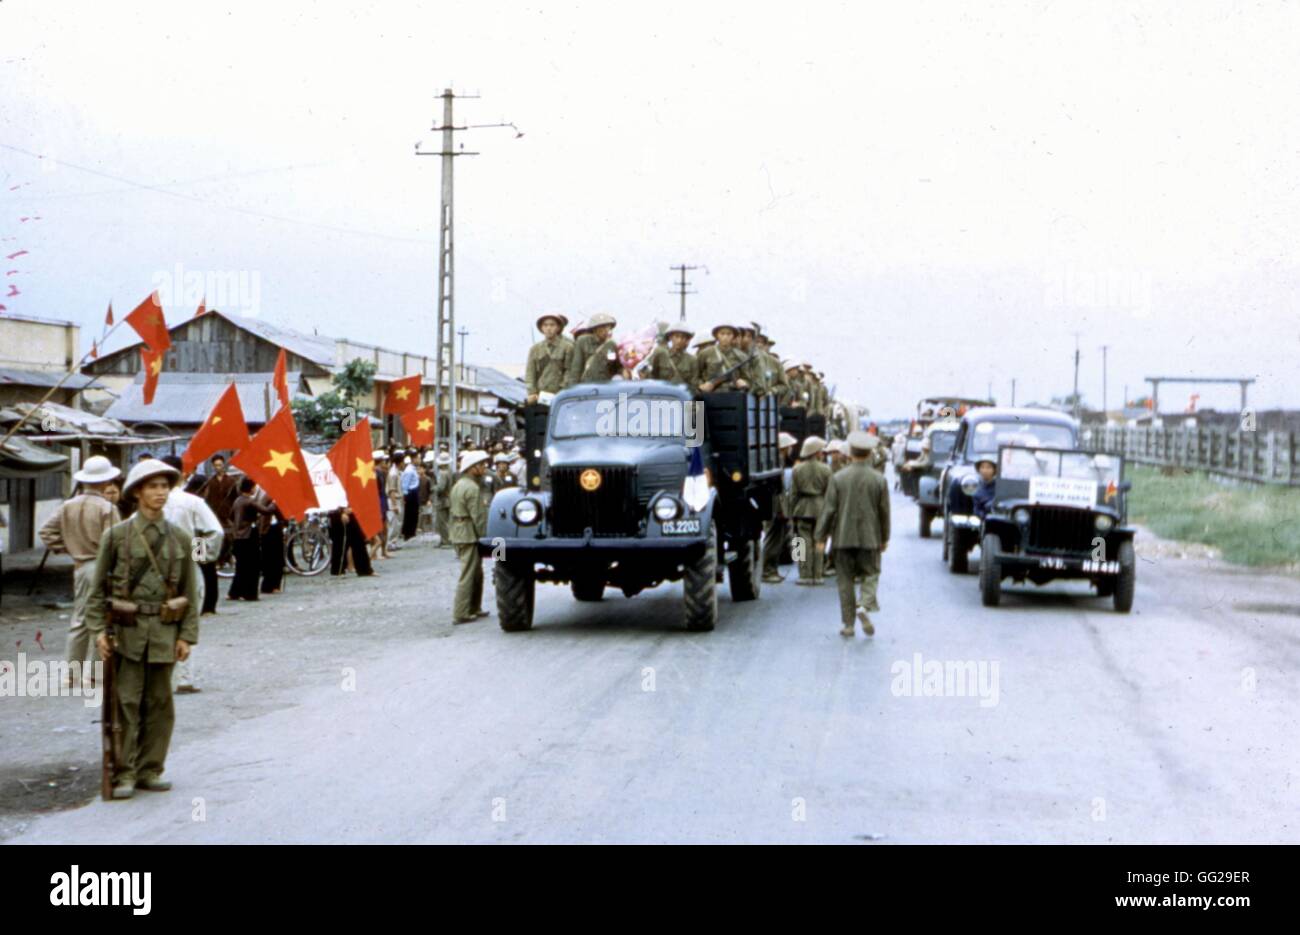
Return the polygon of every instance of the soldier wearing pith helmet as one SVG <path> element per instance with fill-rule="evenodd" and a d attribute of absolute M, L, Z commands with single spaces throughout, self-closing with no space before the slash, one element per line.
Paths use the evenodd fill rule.
<path fill-rule="evenodd" d="M 743 365 L 745 357 L 735 343 L 739 329 L 732 322 L 723 322 L 714 326 L 711 333 L 717 344 L 700 353 L 698 359 L 700 370 L 700 391 L 705 392 L 741 390 L 749 390 L 749 383 L 745 378 Z"/>
<path fill-rule="evenodd" d="M 868 614 L 879 610 L 877 591 L 881 570 L 881 557 L 887 548 L 890 536 L 890 504 L 887 484 L 882 475 L 870 467 L 871 453 L 879 444 L 878 438 L 861 431 L 853 431 L 846 439 L 851 462 L 832 477 L 814 533 L 820 547 L 830 539 L 840 601 L 843 637 L 854 636 L 855 616 L 868 636 L 876 632 Z"/>
<path fill-rule="evenodd" d="M 617 346 L 612 336 L 618 320 L 606 313 L 597 313 L 588 320 L 589 333 L 583 337 L 587 343 L 581 354 L 575 357 L 570 369 L 571 383 L 607 383 L 618 370 Z"/>
<path fill-rule="evenodd" d="M 668 344 L 658 346 L 652 353 L 647 367 L 648 378 L 668 381 L 681 384 L 693 392 L 697 389 L 699 375 L 697 359 L 688 352 L 687 347 L 694 332 L 684 324 L 669 325 L 663 333 Z"/>
<path fill-rule="evenodd" d="M 573 344 L 560 335 L 565 319 L 559 313 L 545 313 L 537 319 L 536 326 L 544 337 L 530 349 L 526 363 L 525 376 L 527 403 L 536 403 L 541 393 L 556 393 L 568 386 L 567 377 L 575 352 Z"/>
<path fill-rule="evenodd" d="M 802 554 L 799 563 L 799 578 L 797 583 L 803 585 L 821 585 L 823 578 L 823 551 L 815 547 L 815 527 L 831 477 L 831 469 L 819 458 L 827 443 L 820 437 L 813 435 L 804 440 L 799 455 L 799 462 L 792 471 L 791 512 Z"/>
<path fill-rule="evenodd" d="M 478 551 L 478 541 L 486 534 L 487 512 L 487 493 L 483 480 L 489 464 L 489 454 L 481 449 L 462 452 L 459 468 L 460 476 L 452 489 L 450 497 L 450 537 L 461 565 L 454 604 L 453 623 L 462 624 L 489 615 L 482 607 L 483 582 L 482 561 Z"/>
<path fill-rule="evenodd" d="M 174 724 L 172 674 L 175 663 L 187 659 L 199 633 L 199 603 L 192 543 L 163 517 L 163 508 L 173 487 L 179 482 L 180 471 L 157 459 L 146 459 L 133 466 L 123 487 L 122 498 L 134 498 L 138 506 L 130 519 L 110 527 L 102 537 L 96 557 L 85 623 L 106 663 L 114 666 L 116 700 L 123 725 L 120 754 L 112 778 L 114 799 L 131 798 L 135 790 L 167 791 L 172 783 L 162 778 Z"/>

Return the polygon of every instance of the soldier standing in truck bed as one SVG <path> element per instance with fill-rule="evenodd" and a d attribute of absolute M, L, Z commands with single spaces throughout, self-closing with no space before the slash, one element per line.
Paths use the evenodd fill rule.
<path fill-rule="evenodd" d="M 779 401 L 784 398 L 788 390 L 788 386 L 785 371 L 777 357 L 772 353 L 771 348 L 776 342 L 764 333 L 760 325 L 755 322 L 755 335 L 754 340 L 763 369 L 765 382 L 768 388 L 768 395 L 775 396 L 778 400 L 778 405 L 784 405 Z"/>
<path fill-rule="evenodd" d="M 525 377 L 528 404 L 536 403 L 540 393 L 556 393 L 568 386 L 567 377 L 574 353 L 574 347 L 560 335 L 561 326 L 561 316 L 548 312 L 537 319 L 536 326 L 544 337 L 531 348 L 526 362 Z"/>
<path fill-rule="evenodd" d="M 879 440 L 861 431 L 853 431 L 847 439 L 851 463 L 832 478 L 815 531 L 817 543 L 831 542 L 840 600 L 842 624 L 841 635 L 851 638 L 854 634 L 855 614 L 867 636 L 876 632 L 868 614 L 879 610 L 877 591 L 881 568 L 881 556 L 887 548 L 890 535 L 890 504 L 888 488 L 882 475 L 870 467 L 870 457 Z M 856 593 L 860 582 L 861 596 Z"/>
<path fill-rule="evenodd" d="M 756 396 L 763 396 L 767 394 L 768 389 L 763 362 L 754 345 L 755 327 L 752 323 L 748 324 L 740 323 L 737 328 L 736 345 L 740 353 L 740 359 L 748 361 L 740 372 L 749 385 L 749 391 Z"/>
<path fill-rule="evenodd" d="M 780 399 L 780 405 L 786 407 L 807 408 L 807 396 L 806 385 L 801 375 L 801 368 L 799 363 L 792 360 L 787 360 L 782 363 L 785 373 L 785 388 Z"/>
<path fill-rule="evenodd" d="M 580 378 L 575 382 L 588 383 L 602 383 L 607 382 L 622 369 L 617 357 L 617 345 L 611 334 L 618 323 L 612 315 L 600 313 L 591 318 L 588 323 L 591 329 L 592 349 L 582 364 Z"/>
<path fill-rule="evenodd" d="M 687 350 L 687 345 L 694 334 L 684 323 L 667 327 L 664 333 L 668 346 L 660 345 L 652 353 L 646 368 L 647 378 L 682 384 L 694 394 L 699 383 L 698 362 Z"/>
<path fill-rule="evenodd" d="M 742 368 L 731 373 L 725 380 L 721 379 L 723 375 L 744 362 L 744 356 L 734 342 L 738 329 L 731 323 L 723 323 L 715 326 L 712 331 L 716 344 L 702 352 L 698 358 L 700 369 L 700 392 L 749 390 L 750 386 L 744 376 Z"/>

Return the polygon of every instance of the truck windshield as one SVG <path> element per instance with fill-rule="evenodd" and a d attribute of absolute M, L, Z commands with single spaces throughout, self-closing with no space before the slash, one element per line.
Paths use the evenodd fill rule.
<path fill-rule="evenodd" d="M 946 458 L 951 452 L 955 442 L 956 431 L 935 431 L 930 434 L 931 453 L 934 458 Z"/>
<path fill-rule="evenodd" d="M 619 394 L 619 396 L 567 400 L 559 404 L 552 417 L 551 437 L 559 439 L 582 437 L 631 437 L 684 438 L 689 433 L 697 433 L 702 427 L 702 417 L 698 419 L 690 401 L 669 398 Z"/>
<path fill-rule="evenodd" d="M 1075 444 L 1074 432 L 1070 427 L 1052 423 L 1015 422 L 976 422 L 967 450 L 972 457 L 981 454 L 995 454 L 1001 445 L 1019 445 L 1030 447 L 1073 448 Z"/>

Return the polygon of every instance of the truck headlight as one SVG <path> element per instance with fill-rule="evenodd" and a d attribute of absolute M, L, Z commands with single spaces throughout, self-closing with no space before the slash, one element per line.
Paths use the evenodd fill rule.
<path fill-rule="evenodd" d="M 1095 520 L 1095 528 L 1098 532 L 1105 533 L 1111 530 L 1114 525 L 1114 519 L 1110 516 L 1106 514 L 1098 514 Z"/>
<path fill-rule="evenodd" d="M 514 520 L 521 525 L 528 526 L 536 523 L 540 516 L 540 508 L 536 500 L 525 498 L 516 503 L 513 510 Z"/>
<path fill-rule="evenodd" d="M 1026 525 L 1030 522 L 1031 516 L 1029 509 L 1025 507 L 1019 507 L 1013 513 L 1013 518 L 1017 524 Z"/>
<path fill-rule="evenodd" d="M 681 511 L 680 505 L 678 501 L 670 496 L 663 495 L 659 497 L 655 502 L 653 508 L 653 512 L 656 518 L 661 522 L 669 521 L 677 518 Z"/>
<path fill-rule="evenodd" d="M 973 475 L 970 475 L 963 478 L 960 482 L 960 488 L 964 494 L 969 496 L 974 494 L 979 487 L 980 483 L 979 478 Z"/>

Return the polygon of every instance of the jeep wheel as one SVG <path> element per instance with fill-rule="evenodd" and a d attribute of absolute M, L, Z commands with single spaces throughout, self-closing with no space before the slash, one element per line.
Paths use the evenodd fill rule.
<path fill-rule="evenodd" d="M 683 578 L 683 590 L 686 628 L 691 631 L 710 631 L 715 628 L 718 615 L 717 586 L 716 578 L 717 564 L 717 540 L 715 532 L 711 526 L 705 549 L 698 559 L 685 567 Z"/>
<path fill-rule="evenodd" d="M 579 601 L 590 602 L 602 600 L 606 585 L 603 578 L 587 578 L 575 578 L 571 583 L 571 587 L 574 598 Z"/>
<path fill-rule="evenodd" d="M 981 544 L 979 575 L 982 602 L 984 606 L 995 607 L 1000 604 L 1002 571 L 1000 563 L 997 559 L 997 552 L 1001 545 L 1000 538 L 991 533 L 985 535 Z"/>
<path fill-rule="evenodd" d="M 729 586 L 733 601 L 739 602 L 757 599 L 760 595 L 761 579 L 761 556 L 757 541 L 747 540 L 737 550 L 737 558 L 728 565 Z"/>
<path fill-rule="evenodd" d="M 1119 544 L 1118 553 L 1118 560 L 1120 567 L 1120 571 L 1115 581 L 1113 597 L 1114 609 L 1121 613 L 1127 613 L 1131 610 L 1135 594 L 1136 576 L 1136 561 L 1134 547 L 1132 541 L 1125 541 Z"/>
<path fill-rule="evenodd" d="M 535 577 L 531 567 L 500 561 L 495 564 L 493 572 L 499 623 L 503 631 L 518 632 L 531 629 L 534 609 Z"/>
<path fill-rule="evenodd" d="M 934 513 L 928 508 L 922 506 L 919 510 L 919 534 L 920 538 L 925 539 L 931 538 L 931 525 L 934 518 Z"/>
<path fill-rule="evenodd" d="M 961 532 L 953 526 L 946 524 L 947 534 L 947 552 L 948 568 L 952 574 L 966 574 L 968 569 L 968 556 Z"/>

